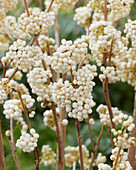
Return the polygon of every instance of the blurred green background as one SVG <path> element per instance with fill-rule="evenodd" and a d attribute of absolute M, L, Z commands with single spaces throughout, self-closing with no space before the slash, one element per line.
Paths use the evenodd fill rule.
<path fill-rule="evenodd" d="M 133 109 L 133 88 L 129 85 L 127 83 L 117 82 L 118 83 L 109 85 L 109 90 L 112 106 L 116 106 L 125 113 L 132 115 Z M 64 38 L 68 40 L 74 40 L 84 34 L 85 34 L 85 29 L 77 25 L 75 21 L 73 21 L 74 9 L 70 10 L 61 10 L 59 15 L 60 33 L 60 39 Z M 48 144 L 52 147 L 55 152 L 56 148 L 56 133 L 49 128 L 44 126 L 43 121 L 43 113 L 45 109 L 42 109 L 39 103 L 34 103 L 37 108 L 36 112 L 36 116 L 31 121 L 32 125 L 40 135 L 39 142 L 38 140 L 38 145 L 40 152 L 41 156 L 41 151 L 42 145 Z M 96 111 L 97 106 L 100 104 L 105 104 L 105 101 L 101 82 L 99 81 L 98 76 L 95 80 L 96 85 L 93 92 L 94 101 L 96 102 L 96 106 L 94 107 L 92 116 L 95 120 L 96 124 L 92 128 L 92 132 L 95 140 L 97 135 L 98 137 L 101 126 L 101 122 L 100 124 L 98 113 Z M 11 150 L 7 141 L 5 137 L 5 132 L 9 127 L 9 121 L 5 119 L 2 112 L 4 106 L 0 105 L 0 120 L 2 120 L 2 128 L 4 144 L 4 148 L 6 161 L 6 170 L 16 170 L 17 168 L 13 159 Z M 19 149 L 17 149 L 17 153 L 21 165 L 23 170 L 30 170 L 34 169 L 34 158 L 33 153 L 24 153 Z M 75 119 L 69 119 L 69 123 L 67 127 L 66 146 L 70 145 L 71 146 L 77 146 L 78 142 L 76 136 Z M 111 152 L 111 145 L 108 133 L 108 129 L 106 126 L 99 146 L 99 152 L 101 152 L 107 156 L 107 162 L 110 163 L 109 157 Z M 89 151 L 91 152 L 91 142 L 89 137 L 88 128 L 85 120 L 81 125 L 82 144 L 85 144 Z M 24 6 L 20 0 L 18 4 L 17 9 L 8 14 L 17 16 L 24 10 Z M 118 29 L 122 31 L 127 20 L 125 17 L 116 23 Z M 136 1 L 133 6 L 130 14 L 130 18 L 135 21 L 136 17 Z M 15 135 L 15 140 L 19 139 L 20 134 L 20 130 L 17 126 L 14 131 Z M 32 7 L 39 6 L 39 0 L 33 0 L 30 6 Z M 55 169 L 52 167 L 46 167 L 41 164 L 40 167 L 41 170 L 46 170 Z M 78 2 L 77 6 L 82 6 L 88 1 L 82 0 Z M 26 77 L 25 73 L 22 81 L 29 89 L 29 86 L 26 81 Z M 52 28 L 49 32 L 51 37 L 54 37 L 54 32 Z M 0 65 L 0 75 L 2 75 L 2 69 Z M 5 53 L 0 53 L 1 58 Z M 80 169 L 78 166 L 78 164 L 76 169 Z M 37 96 L 31 95 L 35 98 Z M 68 170 L 69 168 L 64 167 Z"/>

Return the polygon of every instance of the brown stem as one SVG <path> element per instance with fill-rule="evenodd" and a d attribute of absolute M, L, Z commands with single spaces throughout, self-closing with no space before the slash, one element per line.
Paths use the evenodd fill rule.
<path fill-rule="evenodd" d="M 120 146 L 119 148 L 115 162 L 113 166 L 113 169 L 111 170 L 116 170 L 116 168 L 120 154 L 121 148 Z"/>
<path fill-rule="evenodd" d="M 4 34 L 5 37 L 9 40 L 12 45 L 14 42 L 8 34 Z"/>
<path fill-rule="evenodd" d="M 116 125 L 115 124 L 112 120 L 113 118 L 113 114 L 112 110 L 111 105 L 109 94 L 108 85 L 108 80 L 107 77 L 104 81 L 103 79 L 103 89 L 105 98 L 109 113 L 110 117 L 110 121 L 111 121 L 112 128 L 116 129 Z"/>
<path fill-rule="evenodd" d="M 15 68 L 14 72 L 12 74 L 9 78 L 9 81 L 12 79 L 17 72 L 18 70 L 18 68 Z"/>
<path fill-rule="evenodd" d="M 26 0 L 24 0 L 25 7 L 27 12 L 28 18 L 30 16 L 29 9 L 28 11 L 28 6 Z"/>
<path fill-rule="evenodd" d="M 32 127 L 28 116 L 28 112 L 23 101 L 20 90 L 19 91 L 19 86 L 17 86 L 17 91 L 20 101 L 22 105 L 23 109 L 27 122 L 29 129 L 33 128 Z M 37 146 L 35 149 L 36 157 L 37 155 L 37 160 L 35 160 L 35 163 L 38 164 L 38 166 L 36 165 L 37 168 L 36 169 L 38 170 L 39 168 L 39 150 Z"/>
<path fill-rule="evenodd" d="M 90 138 L 93 151 L 94 153 L 95 151 L 95 150 L 93 138 L 91 130 L 89 121 L 90 117 L 88 113 L 88 125 Z"/>
<path fill-rule="evenodd" d="M 32 46 L 36 40 L 37 39 L 37 35 L 34 35 L 32 40 L 29 45 L 30 46 Z"/>
<path fill-rule="evenodd" d="M 3 69 L 2 79 L 3 78 L 5 78 L 7 69 L 6 62 L 5 65 L 6 66 L 2 65 Z"/>
<path fill-rule="evenodd" d="M 40 2 L 41 10 L 44 11 L 45 9 L 44 8 L 44 4 L 43 0 L 40 0 Z"/>
<path fill-rule="evenodd" d="M 111 64 L 112 51 L 113 43 L 114 38 L 114 34 L 113 33 L 111 44 L 110 48 L 109 59 L 108 66 L 112 65 Z"/>
<path fill-rule="evenodd" d="M 23 101 L 19 87 L 18 85 L 17 87 L 17 91 L 20 101 L 22 105 L 23 109 L 27 122 L 29 129 L 33 128 L 32 127 L 28 116 L 28 112 Z"/>
<path fill-rule="evenodd" d="M 79 64 L 78 69 L 81 69 L 84 63 L 85 59 L 80 63 Z"/>
<path fill-rule="evenodd" d="M 57 81 L 54 69 L 52 69 L 51 65 L 49 65 L 51 73 L 52 73 L 52 78 L 53 82 L 57 82 Z"/>
<path fill-rule="evenodd" d="M 61 152 L 61 160 L 59 162 L 58 169 L 64 170 L 64 162 L 65 162 L 64 158 L 65 150 L 64 151 L 65 147 L 65 142 L 66 130 L 66 126 L 65 126 L 61 123 L 63 119 L 66 119 L 66 108 L 65 107 L 63 108 L 60 107 L 59 110 L 60 108 L 60 115 L 59 120 L 60 124 L 59 122 L 60 137 Z"/>
<path fill-rule="evenodd" d="M 51 102 L 51 107 L 53 114 L 55 122 L 56 129 L 57 141 L 57 165 L 56 170 L 61 170 L 59 169 L 62 164 L 63 166 L 61 151 L 61 144 L 60 135 L 60 131 L 57 118 L 56 109 L 54 103 L 55 102 Z"/>
<path fill-rule="evenodd" d="M 80 155 L 80 162 L 81 170 L 84 170 L 83 164 L 83 160 L 82 149 L 81 139 L 80 130 L 80 124 L 78 119 L 76 119 L 76 125 L 78 138 L 79 151 Z"/>
<path fill-rule="evenodd" d="M 111 124 L 114 129 L 116 129 L 115 123 L 112 121 L 113 117 L 113 112 L 112 111 L 110 99 L 109 95 L 108 84 L 108 79 L 107 77 L 104 81 L 103 79 L 103 89 L 105 98 L 109 113 L 110 117 Z M 103 9 L 104 15 L 104 20 L 107 21 L 107 16 L 108 12 L 107 5 L 107 0 L 104 0 L 105 4 L 104 2 L 104 11 Z M 107 53 L 103 53 L 103 57 L 102 66 L 106 67 L 105 66 L 107 57 Z M 112 54 L 112 44 L 114 43 L 111 43 L 111 56 Z M 103 50 L 106 51 L 106 49 Z"/>
<path fill-rule="evenodd" d="M 104 21 L 107 21 L 108 15 L 107 2 L 107 0 L 104 0 Z"/>
<path fill-rule="evenodd" d="M 112 137 L 111 128 L 109 127 L 108 129 L 111 142 L 112 148 L 114 148 L 114 145 Z"/>
<path fill-rule="evenodd" d="M 131 144 L 130 148 L 128 150 L 128 160 L 130 163 L 133 169 L 134 170 L 136 169 L 136 162 L 135 155 L 136 147 Z M 133 118 L 133 122 L 135 125 L 134 129 L 132 130 L 131 135 L 132 136 L 136 138 L 136 87 L 135 85 L 134 93 L 135 97 L 134 98 L 134 107 Z"/>
<path fill-rule="evenodd" d="M 64 73 L 63 75 L 62 73 L 63 83 L 67 80 L 67 73 Z"/>
<path fill-rule="evenodd" d="M 47 12 L 49 12 L 54 1 L 55 0 L 51 0 L 51 2 L 48 9 L 47 8 Z"/>
<path fill-rule="evenodd" d="M 71 66 L 70 70 L 72 81 L 72 85 L 74 80 L 74 79 L 72 67 Z"/>
<path fill-rule="evenodd" d="M 5 159 L 4 152 L 3 141 L 1 127 L 1 119 L 0 121 L 0 170 L 5 170 Z"/>
<path fill-rule="evenodd" d="M 14 140 L 14 133 L 13 124 L 13 120 L 11 117 L 10 122 L 10 129 L 11 137 L 11 141 L 8 140 L 9 143 L 12 151 L 13 157 L 15 161 L 16 165 L 18 169 L 18 170 L 22 170 L 21 166 L 18 159 L 16 152 Z"/>
<path fill-rule="evenodd" d="M 101 139 L 103 133 L 104 127 L 104 125 L 102 125 L 102 127 L 99 137 L 97 139 L 96 147 L 95 148 L 95 152 L 93 154 L 91 162 L 89 166 L 89 170 L 93 169 L 92 168 L 93 163 L 96 157 L 97 156 L 99 143 Z"/>

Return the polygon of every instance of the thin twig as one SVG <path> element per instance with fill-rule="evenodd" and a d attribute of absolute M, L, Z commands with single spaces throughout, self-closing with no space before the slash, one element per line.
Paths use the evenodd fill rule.
<path fill-rule="evenodd" d="M 5 170 L 5 159 L 4 152 L 3 141 L 1 127 L 1 119 L 0 121 L 0 170 Z"/>
<path fill-rule="evenodd" d="M 116 168 L 120 154 L 121 148 L 120 146 L 119 149 L 114 163 L 113 168 L 112 170 L 116 170 Z"/>
<path fill-rule="evenodd" d="M 83 160 L 82 147 L 81 141 L 80 128 L 80 124 L 78 119 L 76 119 L 76 125 L 78 138 L 79 151 L 80 155 L 80 162 L 81 170 L 84 170 L 83 164 Z"/>
<path fill-rule="evenodd" d="M 70 71 L 71 75 L 72 83 L 73 84 L 74 79 L 72 67 L 71 66 Z"/>
<path fill-rule="evenodd" d="M 107 21 L 108 15 L 107 2 L 107 0 L 104 0 L 104 20 Z"/>
<path fill-rule="evenodd" d="M 44 4 L 43 0 L 40 0 L 40 6 L 42 11 L 46 10 L 44 8 Z"/>
<path fill-rule="evenodd" d="M 26 0 L 24 0 L 25 7 L 27 12 L 28 18 L 30 16 L 27 3 Z"/>
<path fill-rule="evenodd" d="M 112 51 L 114 38 L 114 34 L 113 33 L 111 44 L 110 48 L 109 59 L 108 66 L 112 65 L 111 64 Z"/>
<path fill-rule="evenodd" d="M 95 151 L 95 150 L 93 138 L 91 130 L 89 121 L 90 117 L 88 113 L 88 125 L 90 138 L 93 151 L 94 153 Z"/>
<path fill-rule="evenodd" d="M 51 0 L 51 2 L 47 10 L 47 12 L 49 12 L 51 8 L 54 1 L 55 0 Z"/>
<path fill-rule="evenodd" d="M 53 82 L 57 82 L 57 79 L 56 78 L 54 69 L 52 69 L 51 65 L 49 65 L 51 73 L 52 73 L 52 78 Z"/>
<path fill-rule="evenodd" d="M 107 78 L 103 80 L 103 89 L 105 98 L 109 113 L 110 117 L 111 124 L 114 129 L 116 129 L 116 125 L 115 124 L 112 120 L 113 118 L 113 114 L 112 110 L 111 105 L 109 94 L 108 85 L 108 78 Z M 107 21 L 108 10 L 107 7 L 107 0 L 104 0 L 105 4 L 104 2 L 104 11 L 103 9 L 104 15 L 104 20 Z M 102 66 L 106 67 L 105 66 L 107 57 L 107 53 L 103 53 L 103 57 Z M 103 50 L 106 51 L 106 49 Z M 111 49 L 112 51 L 112 48 Z"/>
<path fill-rule="evenodd" d="M 109 127 L 108 129 L 111 142 L 112 148 L 114 148 L 114 145 L 112 137 L 111 128 Z"/>
<path fill-rule="evenodd" d="M 32 40 L 29 45 L 30 46 L 32 46 L 36 40 L 37 36 L 38 35 L 34 35 Z"/>
<path fill-rule="evenodd" d="M 26 108 L 23 100 L 22 97 L 19 87 L 18 85 L 17 87 L 17 91 L 20 101 L 22 105 L 23 109 L 27 122 L 29 129 L 33 128 L 32 127 L 28 116 L 28 112 Z"/>
<path fill-rule="evenodd" d="M 16 152 L 14 140 L 14 133 L 13 124 L 13 120 L 11 117 L 10 122 L 10 131 L 11 137 L 11 141 L 8 140 L 9 143 L 12 151 L 13 157 L 15 161 L 16 165 L 18 169 L 18 170 L 22 170 L 21 166 L 18 159 Z"/>
<path fill-rule="evenodd" d="M 113 119 L 113 113 L 110 100 L 108 86 L 108 79 L 107 77 L 104 81 L 103 79 L 103 89 L 105 98 L 109 113 L 110 117 L 111 124 L 114 129 L 116 129 L 116 126 L 112 119 Z"/>
<path fill-rule="evenodd" d="M 102 125 L 102 127 L 99 137 L 97 139 L 96 147 L 95 148 L 95 152 L 93 154 L 90 165 L 89 166 L 89 170 L 93 169 L 92 168 L 93 163 L 96 157 L 97 156 L 99 143 L 101 139 L 103 133 L 104 127 L 104 125 Z"/>
<path fill-rule="evenodd" d="M 14 71 L 9 78 L 9 81 L 12 79 L 17 72 L 18 71 L 18 67 L 17 69 L 16 67 Z"/>
<path fill-rule="evenodd" d="M 55 102 L 51 102 L 51 107 L 53 114 L 55 122 L 56 129 L 57 141 L 57 147 L 58 145 L 57 150 L 57 166 L 56 170 L 59 170 L 59 167 L 61 163 L 62 158 L 61 151 L 61 145 L 60 136 L 60 132 L 57 118 L 56 109 L 54 103 Z"/>

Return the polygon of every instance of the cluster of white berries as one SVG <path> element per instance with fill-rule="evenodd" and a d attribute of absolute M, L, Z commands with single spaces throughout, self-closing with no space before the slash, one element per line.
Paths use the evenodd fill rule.
<path fill-rule="evenodd" d="M 128 21 L 129 22 L 125 24 L 124 34 L 125 33 L 126 33 L 126 37 L 129 38 L 133 39 L 132 40 L 132 46 L 135 47 L 136 47 L 136 36 L 135 38 L 136 34 L 136 20 L 133 21 L 129 19 Z"/>
<path fill-rule="evenodd" d="M 114 22 L 129 15 L 129 13 L 131 9 L 131 7 L 134 2 L 134 0 L 115 0 L 117 1 L 112 0 L 108 0 L 107 7 L 108 11 L 107 16 L 108 14 L 108 21 L 110 21 Z M 90 7 L 93 11 L 94 9 L 94 15 L 97 14 L 97 18 L 101 19 L 99 20 L 104 20 L 104 17 L 100 17 L 103 16 L 103 10 L 102 10 L 104 7 L 104 0 L 99 1 L 95 0 L 91 0 L 87 5 L 87 7 Z M 94 16 L 93 18 L 95 18 Z"/>
<path fill-rule="evenodd" d="M 134 144 L 135 146 L 136 142 L 135 137 L 130 137 L 128 133 L 126 133 L 121 130 L 115 131 L 113 128 L 112 130 L 113 134 L 118 134 L 118 136 L 113 139 L 113 141 L 115 144 L 115 146 L 120 147 L 123 149 L 128 149 L 132 143 L 133 146 Z"/>
<path fill-rule="evenodd" d="M 51 128 L 51 129 L 55 131 L 56 129 L 54 117 L 52 110 L 46 110 L 43 114 L 44 118 L 43 121 L 45 126 L 47 126 Z M 59 108 L 56 108 L 56 116 L 59 117 Z"/>
<path fill-rule="evenodd" d="M 75 40 L 73 44 L 72 46 L 71 44 L 71 48 L 70 46 L 72 56 L 71 57 L 73 61 L 75 61 L 76 64 L 78 64 L 78 63 L 83 61 L 86 56 L 87 52 L 88 44 L 86 43 L 87 39 L 88 41 L 87 36 L 82 36 L 82 37 Z"/>
<path fill-rule="evenodd" d="M 23 40 L 27 39 L 30 39 L 31 37 L 31 35 L 27 32 L 24 30 L 23 30 L 19 27 L 17 21 L 16 23 L 16 18 L 13 16 L 6 16 L 5 19 L 5 24 L 2 26 L 6 28 L 6 31 L 4 28 L 4 32 L 8 34 L 10 33 L 12 36 L 18 39 L 25 39 Z"/>
<path fill-rule="evenodd" d="M 24 94 L 23 96 L 22 94 L 22 98 L 24 103 L 26 107 L 27 108 L 31 108 L 33 105 L 35 101 L 31 96 L 31 95 Z"/>
<path fill-rule="evenodd" d="M 76 147 L 67 146 L 65 149 L 65 150 L 67 153 L 65 155 L 65 162 L 66 166 L 71 167 L 73 166 L 73 162 L 79 161 L 80 160 L 79 147 L 78 146 Z M 82 149 L 83 159 L 84 160 L 88 159 L 89 155 L 89 151 L 87 149 L 85 145 L 82 145 Z"/>
<path fill-rule="evenodd" d="M 18 0 L 1 0 L 0 3 L 0 9 L 7 13 L 7 12 L 11 11 L 16 8 L 16 6 L 18 2 Z"/>
<path fill-rule="evenodd" d="M 52 150 L 52 147 L 51 149 L 49 145 L 43 145 L 42 150 L 43 155 L 42 156 L 41 163 L 44 163 L 45 166 L 47 166 L 55 164 L 56 160 L 55 158 L 56 156 L 55 152 Z"/>
<path fill-rule="evenodd" d="M 32 90 L 32 93 L 36 94 L 38 96 L 37 99 L 40 102 L 44 100 L 45 99 L 49 101 L 51 100 L 51 85 L 45 84 L 46 82 L 47 84 L 48 78 L 49 80 L 52 76 L 51 72 L 50 71 L 50 70 L 45 71 L 43 68 L 34 68 L 31 72 L 27 74 L 27 80 Z"/>
<path fill-rule="evenodd" d="M 127 162 L 128 158 L 128 153 L 123 151 L 122 148 L 119 155 L 119 158 L 117 164 L 117 168 L 116 166 L 117 169 L 128 170 L 132 170 L 132 168 L 129 162 L 128 160 Z M 119 148 L 117 147 L 113 149 L 112 152 L 112 156 L 111 154 L 110 158 L 113 162 L 113 166 L 114 165 L 117 155 L 119 151 Z"/>
<path fill-rule="evenodd" d="M 115 0 L 109 0 L 108 3 L 107 7 L 109 11 L 108 14 L 108 20 L 113 21 L 111 22 L 119 20 L 121 18 L 127 17 L 129 15 L 131 8 L 131 7 L 134 2 L 134 0 L 119 0 L 113 1 Z"/>
<path fill-rule="evenodd" d="M 81 7 L 75 9 L 75 14 L 73 19 L 78 22 L 77 23 L 77 24 L 85 27 L 89 25 L 90 24 L 91 10 L 92 12 L 91 8 L 87 7 L 88 6 L 85 6 Z"/>
<path fill-rule="evenodd" d="M 72 101 L 73 99 L 73 103 L 72 105 L 73 109 L 72 111 L 69 107 L 69 117 L 77 118 L 80 122 L 81 121 L 88 118 L 88 114 L 91 114 L 92 112 L 92 108 L 95 104 L 95 103 L 92 98 L 91 92 L 95 83 L 92 81 L 97 74 L 96 71 L 96 67 L 97 66 L 93 65 L 92 66 L 88 64 L 84 66 L 83 65 L 82 69 L 78 69 L 76 73 L 76 71 L 73 72 L 73 74 L 75 77 L 74 81 L 73 82 L 75 86 L 80 86 L 76 89 L 75 90 L 74 95 Z"/>
<path fill-rule="evenodd" d="M 44 52 L 47 52 L 47 48 L 49 48 L 47 46 L 49 45 L 50 50 L 55 51 L 56 47 L 55 44 L 55 40 L 54 39 L 49 37 L 50 36 L 40 35 L 38 38 L 41 50 Z"/>
<path fill-rule="evenodd" d="M 69 8 L 74 6 L 78 0 L 55 0 L 55 1 L 60 7 L 65 8 Z"/>
<path fill-rule="evenodd" d="M 47 33 L 48 30 L 52 27 L 54 23 L 55 17 L 53 12 L 46 12 L 42 11 L 38 8 L 29 8 L 28 10 L 30 15 L 28 16 L 27 12 L 26 12 L 22 14 L 21 15 L 18 19 L 18 25 L 19 29 L 23 30 L 23 32 L 31 33 L 32 34 L 36 34 L 36 35 L 40 33 Z"/>
<path fill-rule="evenodd" d="M 97 109 L 96 111 L 99 113 L 101 123 L 104 125 L 109 125 L 110 127 L 111 123 L 109 114 L 108 107 L 106 105 L 100 104 Z M 119 108 L 115 107 L 112 107 L 113 117 L 117 116 L 118 118 L 119 114 L 122 114 L 122 112 L 117 109 Z M 114 122 L 117 124 L 118 124 L 118 122 Z"/>
<path fill-rule="evenodd" d="M 95 161 L 96 166 L 97 166 L 101 163 L 105 163 L 107 159 L 106 160 L 106 156 L 103 156 L 102 153 L 98 153 L 98 155 Z"/>
<path fill-rule="evenodd" d="M 4 104 L 4 109 L 3 114 L 5 115 L 6 119 L 11 119 L 12 118 L 16 120 L 19 120 L 22 116 L 22 110 L 23 109 L 19 108 L 20 101 L 16 99 L 9 99 L 11 100 L 7 100 Z"/>
<path fill-rule="evenodd" d="M 135 75 L 136 59 L 135 53 L 136 51 L 136 47 L 132 47 L 134 48 L 129 48 L 129 50 L 127 52 L 126 56 L 124 56 L 121 63 L 122 79 L 123 82 L 127 82 L 126 81 L 133 86 L 136 86 Z"/>
<path fill-rule="evenodd" d="M 121 113 L 117 116 L 116 116 L 112 119 L 114 123 L 119 124 L 121 124 L 122 125 L 121 130 L 118 130 L 112 129 L 112 133 L 114 134 L 115 138 L 113 140 L 115 144 L 117 147 L 121 147 L 123 149 L 128 149 L 132 143 L 134 145 L 136 141 L 135 142 L 135 137 L 131 137 L 129 134 L 129 133 L 126 132 L 126 130 L 130 132 L 134 129 L 135 125 L 133 122 L 133 120 L 132 116 L 127 117 L 129 116 L 128 115 Z"/>
<path fill-rule="evenodd" d="M 95 59 L 98 65 L 98 66 L 102 66 L 101 65 L 103 59 L 103 55 L 106 49 L 107 53 L 111 52 L 110 51 L 111 45 L 113 37 L 114 35 L 114 39 L 115 43 L 116 44 L 116 40 L 117 42 L 119 41 L 121 36 L 121 32 L 116 30 L 112 25 L 112 23 L 111 22 L 103 21 L 98 21 L 100 22 L 96 22 L 92 24 L 91 25 L 89 29 L 90 31 L 89 37 L 90 35 L 90 41 L 89 48 L 90 48 Z M 117 45 L 114 46 L 116 47 L 113 46 L 113 50 L 117 48 Z"/>
<path fill-rule="evenodd" d="M 4 104 L 4 109 L 3 113 L 7 119 L 14 118 L 12 119 L 19 120 L 21 123 L 22 119 L 22 113 L 23 107 L 22 109 L 22 104 L 21 104 L 19 99 L 9 99 L 11 100 L 7 100 Z M 33 105 L 35 101 L 36 100 L 32 99 L 30 95 L 25 94 L 21 96 L 23 97 L 22 98 L 24 103 L 26 107 L 27 108 L 31 108 Z"/>
<path fill-rule="evenodd" d="M 3 100 L 6 99 L 7 99 L 7 97 L 11 90 L 11 87 L 8 79 L 6 78 L 2 78 L 0 82 L 0 103 L 3 103 Z"/>
<path fill-rule="evenodd" d="M 123 18 L 129 15 L 131 8 L 131 6 L 134 2 L 134 0 L 125 0 L 121 1 L 123 0 L 119 0 L 113 1 L 115 0 L 109 0 L 108 3 L 107 7 L 109 10 L 108 16 L 108 20 L 113 21 L 111 22 L 119 20 L 121 18 Z"/>
<path fill-rule="evenodd" d="M 53 53 L 53 57 L 51 57 L 51 62 L 50 60 L 52 68 L 56 71 L 62 73 L 68 72 L 70 70 L 71 66 L 75 65 L 82 61 L 85 57 L 85 55 L 87 52 L 87 45 L 88 47 L 87 43 L 84 42 L 84 38 L 80 38 L 82 39 L 77 39 L 76 42 L 75 40 L 73 45 L 72 42 L 73 41 L 67 41 L 64 39 L 61 41 L 62 45 L 61 44 L 59 48 L 57 48 L 57 51 Z"/>
<path fill-rule="evenodd" d="M 27 42 L 19 39 L 13 43 L 14 44 L 10 46 L 9 51 L 10 52 L 7 52 L 5 57 L 2 58 L 2 62 L 5 63 L 8 61 L 11 61 L 11 66 L 14 67 L 18 68 L 18 69 L 23 71 L 24 72 L 28 72 L 30 71 L 32 66 L 36 66 L 37 62 L 38 61 L 43 57 L 41 49 L 37 46 L 32 46 L 34 47 L 28 46 L 25 47 L 26 43 Z"/>
<path fill-rule="evenodd" d="M 30 129 L 30 134 L 25 132 L 22 132 L 22 136 L 20 136 L 20 140 L 19 138 L 16 143 L 16 147 L 21 148 L 19 149 L 23 150 L 23 152 L 30 152 L 34 151 L 34 148 L 37 147 L 37 144 L 39 136 L 33 128 Z"/>
<path fill-rule="evenodd" d="M 65 81 L 63 84 L 61 81 L 57 81 L 59 82 L 53 84 L 52 90 L 52 94 L 54 102 L 57 103 L 58 106 L 63 108 L 64 107 L 66 106 L 66 109 L 70 107 L 71 101 L 72 98 L 75 90 L 72 85 L 72 84 L 68 82 L 70 81 Z"/>
<path fill-rule="evenodd" d="M 92 118 L 89 119 L 89 124 L 92 125 L 96 124 L 95 123 L 94 119 Z"/>
<path fill-rule="evenodd" d="M 122 73 L 121 70 L 116 70 L 116 68 L 111 66 L 107 66 L 106 69 L 103 65 L 100 69 L 101 70 L 101 74 L 99 75 L 99 79 L 102 81 L 106 79 L 107 78 L 108 79 L 108 83 L 114 83 L 118 81 L 120 81 L 121 77 L 122 77 Z"/>
<path fill-rule="evenodd" d="M 25 94 L 29 95 L 29 91 L 27 87 L 22 83 L 19 84 L 18 82 L 14 80 L 10 80 L 10 85 L 12 89 L 12 93 L 11 96 L 12 94 L 12 99 L 19 99 L 19 97 L 17 91 L 17 86 L 18 86 L 21 93 L 23 96 L 24 94 L 27 95 Z"/>
<path fill-rule="evenodd" d="M 99 164 L 107 162 L 106 161 L 106 156 L 103 156 L 102 153 L 98 153 L 97 157 L 94 161 L 92 165 L 93 166 L 99 166 Z M 90 164 L 92 160 L 91 156 L 90 158 L 88 158 L 84 159 L 84 169 L 87 170 L 89 169 Z M 105 169 L 104 168 L 104 170 L 105 170 Z"/>
<path fill-rule="evenodd" d="M 106 164 L 100 163 L 98 166 L 98 170 L 111 170 L 111 167 L 110 166 Z"/>
<path fill-rule="evenodd" d="M 71 67 L 71 65 L 75 65 L 75 63 L 71 58 L 71 54 L 72 56 L 70 48 L 72 44 L 72 41 L 66 41 L 64 38 L 61 42 L 62 44 L 58 49 L 57 47 L 57 51 L 53 53 L 53 57 L 51 57 L 51 66 L 55 71 L 60 73 L 64 73 L 69 71 Z"/>
<path fill-rule="evenodd" d="M 113 116 L 115 117 L 111 120 L 115 123 L 118 124 L 122 124 L 123 128 L 125 128 L 123 127 L 127 128 L 127 130 L 131 132 L 135 126 L 135 124 L 133 122 L 133 117 L 131 116 L 127 116 L 129 115 L 124 114 L 121 112 L 120 111 L 119 115 Z"/>

